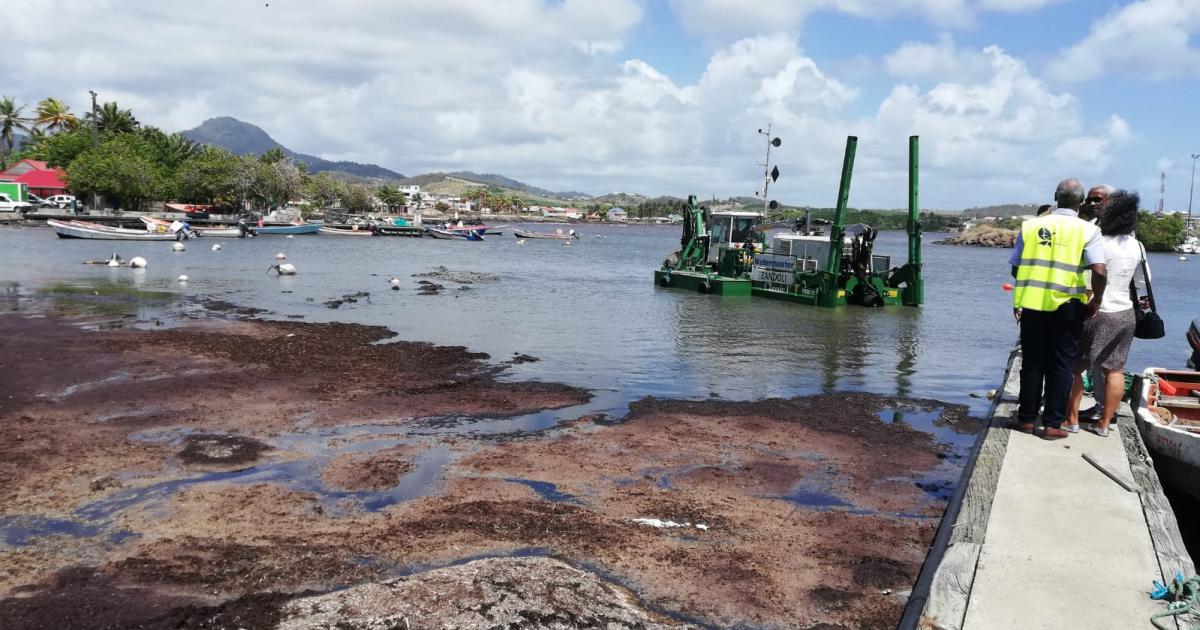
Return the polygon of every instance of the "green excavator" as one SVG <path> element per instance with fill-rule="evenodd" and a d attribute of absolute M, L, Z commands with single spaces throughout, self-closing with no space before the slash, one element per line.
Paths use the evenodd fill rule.
<path fill-rule="evenodd" d="M 909 137 L 908 236 L 908 263 L 892 268 L 890 257 L 874 254 L 875 229 L 864 224 L 844 225 L 857 141 L 853 135 L 847 139 L 835 214 L 826 235 L 812 230 L 810 222 L 796 221 L 790 231 L 766 232 L 773 224 L 764 223 L 765 214 L 753 211 L 711 211 L 698 205 L 695 196 L 690 196 L 679 250 L 671 255 L 655 273 L 655 282 L 660 286 L 731 296 L 767 297 L 802 304 L 831 307 L 853 304 L 871 307 L 894 305 L 918 306 L 924 302 L 918 196 L 918 137 Z M 768 171 L 762 194 L 767 210 L 778 206 L 766 200 L 767 183 L 778 179 L 778 168 Z M 780 147 L 779 138 L 769 138 L 768 159 L 770 146 Z"/>

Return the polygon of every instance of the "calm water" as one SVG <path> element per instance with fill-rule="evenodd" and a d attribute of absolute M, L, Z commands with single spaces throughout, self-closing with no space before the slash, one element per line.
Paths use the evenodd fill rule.
<path fill-rule="evenodd" d="M 923 397 L 970 405 L 975 412 L 984 411 L 987 402 L 973 396 L 997 385 L 1016 332 L 1006 291 L 1008 250 L 933 245 L 942 235 L 925 235 L 926 305 L 918 308 L 824 310 L 759 299 L 730 299 L 654 287 L 651 273 L 678 244 L 677 226 L 578 226 L 582 239 L 566 246 L 554 241 L 517 242 L 510 233 L 478 243 L 429 239 L 311 236 L 192 240 L 184 253 L 171 252 L 171 243 L 61 240 L 48 228 L 0 228 L 0 280 L 22 295 L 59 283 L 83 286 L 111 284 L 217 298 L 269 310 L 267 317 L 303 316 L 304 321 L 345 321 L 386 325 L 407 339 L 468 346 L 502 361 L 519 352 L 542 360 L 513 367 L 510 378 L 553 380 L 597 390 L 601 397 L 626 401 L 646 395 L 743 399 L 850 390 Z M 1174 254 L 1151 255 L 1157 297 L 1169 331 L 1165 340 L 1135 342 L 1129 369 L 1181 365 L 1186 357 L 1183 334 L 1190 319 L 1200 315 L 1196 292 L 1200 257 L 1181 263 Z M 456 271 L 488 272 L 499 278 L 461 290 L 451 281 L 440 295 L 419 295 L 416 275 L 440 265 Z M 85 259 L 104 259 L 115 251 L 124 257 L 143 256 L 150 262 L 147 270 L 81 265 Z M 900 259 L 905 253 L 905 234 L 885 231 L 879 238 L 876 252 Z M 265 273 L 279 251 L 300 273 L 288 278 Z M 330 310 L 323 302 L 364 290 L 370 297 Z M 403 280 L 398 291 L 389 290 L 393 275 Z M 190 276 L 186 286 L 176 281 L 181 273 Z"/>

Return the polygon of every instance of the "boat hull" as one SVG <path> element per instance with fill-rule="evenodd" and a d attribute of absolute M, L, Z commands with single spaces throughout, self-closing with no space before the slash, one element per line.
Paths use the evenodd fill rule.
<path fill-rule="evenodd" d="M 747 279 L 720 276 L 714 273 L 706 273 L 676 270 L 655 270 L 655 282 L 659 287 L 680 289 L 703 293 L 734 297 L 751 295 L 751 281 Z"/>
<path fill-rule="evenodd" d="M 108 228 L 102 229 L 80 225 L 73 223 L 54 220 L 48 220 L 47 224 L 53 228 L 59 238 L 70 239 L 151 241 L 174 241 L 180 239 L 179 235 L 170 233 L 153 233 L 135 230 L 126 230 L 118 228 Z"/>
<path fill-rule="evenodd" d="M 523 239 L 536 239 L 559 240 L 574 240 L 579 238 L 579 235 L 565 233 L 561 234 L 557 234 L 530 232 L 514 228 L 513 233 L 516 238 Z"/>
<path fill-rule="evenodd" d="M 373 236 L 372 230 L 368 228 L 358 229 L 352 229 L 325 227 L 321 227 L 318 232 L 322 234 L 344 236 L 354 236 L 358 237 L 365 236 Z"/>
<path fill-rule="evenodd" d="M 438 239 L 449 240 L 484 241 L 483 235 L 478 233 L 478 230 L 446 230 L 435 228 L 426 228 L 426 231 L 433 237 Z"/>
<path fill-rule="evenodd" d="M 1137 407 L 1136 424 L 1144 442 L 1154 461 L 1155 468 L 1166 483 L 1196 501 L 1200 501 L 1200 425 L 1193 420 L 1179 420 L 1177 416 L 1171 424 L 1164 424 L 1155 409 L 1160 408 L 1171 410 L 1171 404 L 1159 404 L 1163 401 L 1157 383 L 1157 378 L 1163 376 L 1189 375 L 1200 383 L 1200 372 L 1180 372 L 1151 368 L 1139 377 L 1141 387 L 1134 387 L 1140 396 Z"/>
<path fill-rule="evenodd" d="M 283 225 L 275 226 L 271 225 L 252 228 L 257 235 L 273 235 L 282 234 L 286 235 L 317 234 L 322 226 L 320 223 L 309 223 L 302 225 Z"/>

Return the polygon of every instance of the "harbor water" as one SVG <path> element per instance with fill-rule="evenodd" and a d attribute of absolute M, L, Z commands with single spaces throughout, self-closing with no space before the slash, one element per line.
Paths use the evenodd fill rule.
<path fill-rule="evenodd" d="M 310 321 L 339 321 L 387 326 L 403 339 L 464 346 L 503 361 L 518 353 L 540 359 L 512 366 L 505 378 L 555 381 L 595 390 L 597 396 L 629 401 L 645 396 L 747 400 L 834 391 L 859 391 L 934 399 L 967 405 L 977 414 L 987 408 L 983 393 L 995 387 L 1018 331 L 1010 308 L 1008 250 L 935 245 L 945 235 L 924 235 L 926 303 L 923 307 L 819 309 L 754 298 L 724 298 L 655 287 L 651 274 L 680 242 L 678 226 L 579 225 L 580 239 L 567 245 L 554 240 L 520 242 L 508 232 L 479 243 L 411 238 L 312 236 L 188 240 L 185 252 L 172 252 L 172 243 L 62 240 L 47 228 L 0 228 L 0 279 L 7 288 L 7 310 L 21 308 L 22 299 L 56 288 L 116 287 L 177 293 L 183 303 L 208 298 L 265 310 L 260 317 Z M 1196 260 L 1180 261 L 1175 254 L 1152 254 L 1150 260 L 1159 307 L 1167 326 L 1167 337 L 1156 341 L 1135 340 L 1128 369 L 1181 366 L 1186 358 L 1184 331 L 1196 313 Z M 438 268 L 494 275 L 465 284 L 428 277 L 446 288 L 431 295 L 422 294 L 417 276 Z M 881 232 L 875 251 L 903 263 L 906 235 L 898 232 Z M 84 260 L 104 260 L 115 252 L 126 260 L 139 255 L 150 261 L 146 270 L 83 265 Z M 266 272 L 279 252 L 299 270 L 294 277 Z M 369 294 L 333 306 L 328 302 L 362 292 Z M 143 319 L 163 316 L 144 309 Z"/>

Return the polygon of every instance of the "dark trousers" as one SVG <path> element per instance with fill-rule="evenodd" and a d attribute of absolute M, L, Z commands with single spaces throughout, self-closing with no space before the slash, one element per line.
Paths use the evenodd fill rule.
<path fill-rule="evenodd" d="M 1020 334 L 1022 351 L 1018 419 L 1022 423 L 1035 423 L 1044 393 L 1045 401 L 1041 424 L 1047 427 L 1059 428 L 1063 422 L 1073 379 L 1073 372 L 1079 348 L 1083 322 L 1086 316 L 1086 306 L 1078 300 L 1071 300 L 1053 312 L 1026 310 L 1021 311 Z"/>

